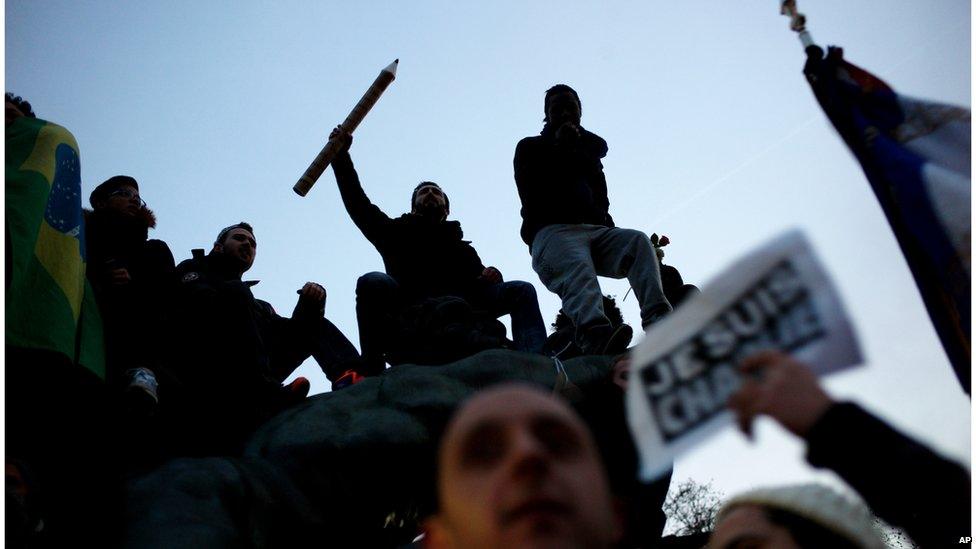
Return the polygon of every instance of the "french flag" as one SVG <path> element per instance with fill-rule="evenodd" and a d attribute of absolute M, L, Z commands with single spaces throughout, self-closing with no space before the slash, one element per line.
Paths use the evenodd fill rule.
<path fill-rule="evenodd" d="M 818 46 L 807 47 L 808 58 L 804 72 L 822 108 L 858 160 L 885 214 L 911 270 L 933 324 L 955 372 L 966 393 L 970 395 L 971 331 L 971 114 L 968 109 L 899 96 L 883 80 L 844 60 L 841 48 L 828 48 L 826 56 Z"/>

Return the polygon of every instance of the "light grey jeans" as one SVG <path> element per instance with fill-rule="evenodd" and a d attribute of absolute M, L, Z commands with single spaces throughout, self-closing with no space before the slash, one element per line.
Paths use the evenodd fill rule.
<path fill-rule="evenodd" d="M 642 324 L 645 328 L 672 309 L 663 292 L 658 259 L 648 237 L 641 231 L 584 224 L 557 224 L 544 227 L 536 234 L 531 245 L 532 265 L 544 285 L 561 298 L 563 309 L 577 328 L 577 340 L 583 332 L 593 327 L 610 324 L 603 308 L 602 293 L 597 276 L 628 279 L 640 304 Z"/>

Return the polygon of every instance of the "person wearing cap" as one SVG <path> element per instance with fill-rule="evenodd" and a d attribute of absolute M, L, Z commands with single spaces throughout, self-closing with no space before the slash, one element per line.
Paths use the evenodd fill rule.
<path fill-rule="evenodd" d="M 823 390 L 809 367 L 780 352 L 767 351 L 751 356 L 742 362 L 741 369 L 746 376 L 740 389 L 729 398 L 728 406 L 736 414 L 741 430 L 751 437 L 751 425 L 757 415 L 767 415 L 806 442 L 808 462 L 815 467 L 831 469 L 853 488 L 879 517 L 892 525 L 903 529 L 910 538 L 921 547 L 945 547 L 958 545 L 961 538 L 970 536 L 971 484 L 970 474 L 963 466 L 940 456 L 924 445 L 900 432 L 854 403 L 836 401 Z"/>
<path fill-rule="evenodd" d="M 646 329 L 672 310 L 663 290 L 658 259 L 647 235 L 640 231 L 616 227 L 610 214 L 607 185 L 602 162 L 608 151 L 606 140 L 581 127 L 581 102 L 575 90 L 562 83 L 547 90 L 544 104 L 545 124 L 540 135 L 523 138 L 517 145 L 514 157 L 514 175 L 522 207 L 521 236 L 530 249 L 533 268 L 545 286 L 560 297 L 563 309 L 575 325 L 578 345 L 588 354 L 615 354 L 626 349 L 633 335 L 633 329 L 625 324 L 613 328 L 603 309 L 601 289 L 597 277 L 628 278 L 640 305 L 642 326 Z"/>
<path fill-rule="evenodd" d="M 716 516 L 716 526 L 707 547 L 711 549 L 734 549 L 746 547 L 758 549 L 886 549 L 885 544 L 875 526 L 873 514 L 863 504 L 852 500 L 825 486 L 814 484 L 755 489 L 733 497 L 725 503 Z"/>
<path fill-rule="evenodd" d="M 158 402 L 157 374 L 164 365 L 160 363 L 161 347 L 166 343 L 163 335 L 165 311 L 175 279 L 175 265 L 173 255 L 165 242 L 148 238 L 148 231 L 156 227 L 156 217 L 141 197 L 138 182 L 131 176 L 117 175 L 103 182 L 92 191 L 89 200 L 92 210 L 85 210 L 85 241 L 87 256 L 87 277 L 92 285 L 104 324 L 106 351 L 106 382 L 122 391 L 131 410 L 144 412 L 151 411 Z"/>
<path fill-rule="evenodd" d="M 309 382 L 302 377 L 283 387 L 283 382 L 307 357 L 312 356 L 330 379 L 335 379 L 345 363 L 358 360 L 359 354 L 342 332 L 324 317 L 326 292 L 320 284 L 308 282 L 298 290 L 299 297 L 291 319 L 278 315 L 269 303 L 255 298 L 251 289 L 258 281 L 243 281 L 243 276 L 252 266 L 257 254 L 257 243 L 252 226 L 242 222 L 221 229 L 208 255 L 201 249 L 193 250 L 193 257 L 181 263 L 176 269 L 178 282 L 173 302 L 173 364 L 180 380 L 181 403 L 173 412 L 175 436 L 181 454 L 200 455 L 225 455 L 238 453 L 251 432 L 264 421 L 281 410 L 305 398 L 309 389 Z"/>
<path fill-rule="evenodd" d="M 462 404 L 450 420 L 441 439 L 437 460 L 437 510 L 426 520 L 424 546 L 434 549 L 545 547 L 601 549 L 612 547 L 623 536 L 623 519 L 611 493 L 608 477 L 594 438 L 583 421 L 565 402 L 530 385 L 507 383 L 481 390 Z"/>
<path fill-rule="evenodd" d="M 486 311 L 496 318 L 507 314 L 511 316 L 515 350 L 540 353 L 547 337 L 534 286 L 524 281 L 505 281 L 497 268 L 484 265 L 470 242 L 464 239 L 460 222 L 446 219 L 450 212 L 450 201 L 441 186 L 426 180 L 415 187 L 411 196 L 411 211 L 393 219 L 371 203 L 363 190 L 349 153 L 353 137 L 338 126 L 329 137 L 343 142 L 341 150 L 332 163 L 341 197 L 352 220 L 382 256 L 386 273 L 368 273 L 357 281 L 357 310 L 362 354 L 369 374 L 378 374 L 385 366 L 384 355 L 389 345 L 388 339 L 397 309 L 422 299 L 449 296 L 465 299 L 474 309 Z"/>

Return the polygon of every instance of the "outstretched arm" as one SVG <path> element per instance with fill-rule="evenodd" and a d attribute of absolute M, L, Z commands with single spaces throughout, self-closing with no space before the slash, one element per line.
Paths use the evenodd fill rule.
<path fill-rule="evenodd" d="M 752 418 L 759 414 L 766 414 L 807 442 L 807 459 L 814 466 L 833 470 L 861 495 L 877 515 L 892 524 L 903 528 L 914 541 L 924 548 L 956 545 L 960 537 L 969 535 L 970 505 L 970 475 L 963 467 L 938 455 L 926 446 L 900 432 L 855 404 L 835 401 L 823 391 L 812 372 L 804 365 L 782 353 L 764 352 L 745 360 L 742 365 L 743 373 L 756 375 L 745 381 L 739 391 L 730 398 L 729 405 L 739 418 L 740 426 L 748 433 Z"/>
<path fill-rule="evenodd" d="M 344 131 L 341 126 L 337 126 L 330 134 L 330 139 L 339 138 L 343 143 L 339 152 L 333 160 L 332 165 L 341 197 L 345 207 L 351 218 L 367 239 L 375 243 L 375 238 L 382 234 L 391 222 L 390 218 L 369 200 L 362 187 L 349 153 L 352 142 L 352 135 Z"/>

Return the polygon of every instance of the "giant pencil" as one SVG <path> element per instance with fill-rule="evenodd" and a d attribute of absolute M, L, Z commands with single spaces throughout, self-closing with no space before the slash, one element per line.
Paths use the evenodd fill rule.
<path fill-rule="evenodd" d="M 375 80 L 346 118 L 342 125 L 343 129 L 352 134 L 391 82 L 395 79 L 398 63 L 397 59 L 381 71 Z M 292 189 L 300 196 L 305 196 L 333 159 L 338 149 L 339 144 L 334 140 L 329 140 Z"/>

